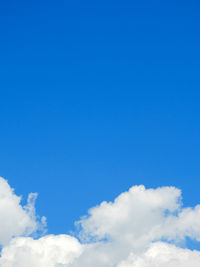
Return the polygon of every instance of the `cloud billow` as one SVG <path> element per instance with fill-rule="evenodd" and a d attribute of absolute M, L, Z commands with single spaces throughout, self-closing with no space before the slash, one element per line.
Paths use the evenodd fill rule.
<path fill-rule="evenodd" d="M 35 212 L 34 203 L 36 195 L 30 193 L 27 205 L 23 207 L 20 203 L 20 198 L 14 192 L 5 179 L 0 178 L 0 244 L 3 245 L 0 260 L 0 267 L 47 267 L 131 267 L 174 267 L 178 266 L 187 267 L 191 266 L 196 267 L 200 267 L 200 251 L 183 247 L 186 237 L 199 242 L 200 240 L 200 206 L 183 208 L 181 198 L 181 191 L 174 187 L 162 187 L 155 189 L 147 189 L 143 186 L 134 186 L 127 191 L 121 194 L 112 202 L 103 202 L 99 205 L 90 209 L 87 216 L 83 217 L 77 223 L 80 230 L 77 238 L 69 235 L 43 235 L 38 238 L 33 238 L 32 234 L 45 227 L 45 218 L 39 219 Z"/>

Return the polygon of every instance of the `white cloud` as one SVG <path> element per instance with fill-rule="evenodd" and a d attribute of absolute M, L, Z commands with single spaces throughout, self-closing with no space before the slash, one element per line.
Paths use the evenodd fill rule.
<path fill-rule="evenodd" d="M 0 260 L 0 266 L 5 267 L 42 267 L 49 266 L 47 267 L 62 266 L 68 266 L 76 258 L 80 255 L 82 251 L 82 247 L 78 241 L 74 238 L 70 236 L 64 235 L 60 235 L 56 236 L 52 235 L 47 235 L 37 240 L 27 237 L 16 238 L 11 241 L 9 245 L 3 249 L 2 253 L 2 257 Z"/>
<path fill-rule="evenodd" d="M 20 198 L 16 196 L 9 186 L 3 178 L 0 181 L 0 216 L 5 226 L 8 219 L 9 227 L 0 228 L 0 242 L 4 244 L 0 261 L 0 267 L 30 267 L 34 266 L 41 267 L 122 267 L 173 267 L 178 266 L 187 267 L 191 266 L 196 267 L 200 267 L 200 251 L 193 251 L 189 249 L 179 247 L 184 241 L 186 237 L 200 241 L 200 205 L 193 208 L 183 208 L 181 201 L 181 191 L 173 187 L 165 187 L 154 189 L 147 189 L 143 186 L 134 186 L 128 191 L 120 195 L 112 202 L 103 202 L 99 205 L 89 210 L 88 216 L 84 217 L 77 223 L 81 229 L 79 233 L 79 239 L 68 235 L 47 235 L 38 239 L 34 239 L 30 237 L 14 237 L 37 231 L 39 225 L 36 219 L 34 205 L 33 201 L 29 200 L 29 204 L 25 207 L 20 206 Z M 13 216 L 24 221 L 23 226 L 19 227 L 11 223 Z M 36 195 L 29 195 L 31 200 Z"/>
<path fill-rule="evenodd" d="M 132 253 L 127 261 L 125 261 L 118 265 L 118 267 L 161 267 L 159 266 L 166 267 L 175 267 L 179 266 L 184 267 L 198 267 L 200 263 L 200 252 L 196 251 L 192 251 L 188 249 L 185 249 L 179 248 L 175 246 L 160 242 L 156 242 L 158 243 L 151 244 L 151 245 L 147 251 L 140 255 L 135 255 Z"/>
<path fill-rule="evenodd" d="M 0 177 L 0 245 L 5 245 L 10 241 L 12 237 L 24 235 L 29 235 L 33 233 L 43 226 L 41 224 L 36 218 L 34 205 L 37 194 L 32 194 L 34 193 L 29 194 L 27 205 L 23 207 L 20 205 L 21 197 L 17 196 L 14 191 L 9 185 L 6 180 Z M 44 221 L 44 217 L 42 220 Z"/>

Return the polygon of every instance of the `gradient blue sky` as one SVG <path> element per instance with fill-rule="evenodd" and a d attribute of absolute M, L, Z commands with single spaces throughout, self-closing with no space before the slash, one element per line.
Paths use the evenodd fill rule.
<path fill-rule="evenodd" d="M 64 233 L 73 228 L 73 223 L 91 207 L 105 200 L 110 200 L 133 185 L 140 184 L 150 187 L 173 185 L 183 189 L 184 205 L 195 205 L 199 203 L 200 173 L 200 37 L 200 5 L 198 1 L 77 1 L 8 1 L 1 1 L 0 16 L 0 101 L 0 175 L 8 179 L 12 187 L 16 188 L 16 193 L 26 197 L 29 192 L 38 192 L 37 210 L 40 215 L 45 215 L 48 219 L 48 228 L 50 233 Z"/>

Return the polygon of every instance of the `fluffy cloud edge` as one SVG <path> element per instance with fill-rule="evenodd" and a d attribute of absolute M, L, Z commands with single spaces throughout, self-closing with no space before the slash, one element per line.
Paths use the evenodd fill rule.
<path fill-rule="evenodd" d="M 14 237 L 21 236 L 30 236 L 38 231 L 45 232 L 46 223 L 46 219 L 44 216 L 41 218 L 36 214 L 35 207 L 35 201 L 37 197 L 37 193 L 31 193 L 28 195 L 27 204 L 24 206 L 21 205 L 21 197 L 16 195 L 13 188 L 11 188 L 6 179 L 0 177 L 0 219 L 1 217 L 0 224 L 0 245 L 4 245 L 8 244 L 10 240 Z"/>
<path fill-rule="evenodd" d="M 187 267 L 191 266 L 196 267 L 200 267 L 200 251 L 194 251 L 187 248 L 181 248 L 179 244 L 188 238 L 200 241 L 200 206 L 183 208 L 182 201 L 181 191 L 174 187 L 161 187 L 154 189 L 147 189 L 143 186 L 133 186 L 128 191 L 121 194 L 112 202 L 103 202 L 95 207 L 89 209 L 87 216 L 83 217 L 76 223 L 80 228 L 79 235 L 75 237 L 63 234 L 59 235 L 45 235 L 38 238 L 30 237 L 35 233 L 45 227 L 46 221 L 45 217 L 40 218 L 36 215 L 35 206 L 36 194 L 30 193 L 25 207 L 20 204 L 21 198 L 17 196 L 4 178 L 0 178 L 0 242 L 3 246 L 1 251 L 0 264 L 1 267 L 46 267 L 94 267 L 173 267 L 178 266 Z M 16 223 L 12 224 L 14 218 Z"/>

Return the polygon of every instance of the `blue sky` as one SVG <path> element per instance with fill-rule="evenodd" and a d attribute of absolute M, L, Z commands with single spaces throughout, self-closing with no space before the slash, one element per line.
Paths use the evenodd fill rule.
<path fill-rule="evenodd" d="M 73 230 L 73 223 L 91 207 L 105 200 L 110 200 L 133 185 L 143 184 L 148 187 L 172 185 L 182 189 L 185 205 L 193 205 L 199 202 L 200 170 L 200 126 L 199 122 L 200 110 L 199 102 L 200 92 L 200 66 L 199 1 L 110 1 L 8 1 L 1 2 L 0 15 L 1 31 L 0 54 L 0 69 L 1 73 L 0 84 L 0 122 L 1 126 L 0 137 L 0 175 L 8 179 L 10 184 L 15 188 L 17 194 L 25 196 L 30 192 L 38 192 L 37 211 L 48 218 L 48 232 L 57 234 Z"/>

